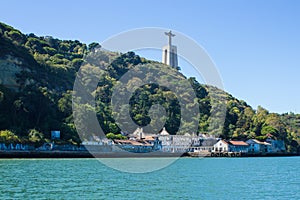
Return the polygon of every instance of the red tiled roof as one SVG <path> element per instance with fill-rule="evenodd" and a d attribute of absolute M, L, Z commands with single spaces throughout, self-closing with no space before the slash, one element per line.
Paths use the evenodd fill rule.
<path fill-rule="evenodd" d="M 156 140 L 152 137 L 154 136 L 145 136 L 145 139 L 143 140 L 154 141 Z"/>
<path fill-rule="evenodd" d="M 143 144 L 139 142 L 135 141 L 130 141 L 131 144 L 137 146 L 143 146 Z"/>
<path fill-rule="evenodd" d="M 229 141 L 230 144 L 237 146 L 248 146 L 248 144 L 242 141 Z"/>

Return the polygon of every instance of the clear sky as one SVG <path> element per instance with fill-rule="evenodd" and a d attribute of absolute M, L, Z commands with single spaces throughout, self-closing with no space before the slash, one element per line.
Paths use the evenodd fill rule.
<path fill-rule="evenodd" d="M 225 90 L 240 99 L 244 100 L 254 108 L 260 105 L 273 112 L 293 112 L 300 113 L 300 95 L 299 91 L 300 81 L 300 1 L 294 0 L 260 0 L 242 1 L 235 0 L 217 1 L 211 0 L 203 1 L 199 0 L 179 1 L 172 0 L 130 1 L 118 1 L 112 0 L 108 1 L 67 1 L 56 0 L 48 1 L 32 1 L 7 0 L 1 2 L 0 20 L 26 33 L 34 33 L 38 35 L 49 35 L 62 39 L 77 39 L 86 43 L 96 41 L 100 43 L 109 37 L 120 32 L 135 28 L 150 27 L 160 27 L 181 32 L 192 38 L 203 47 L 204 47 L 215 63 L 222 77 Z"/>

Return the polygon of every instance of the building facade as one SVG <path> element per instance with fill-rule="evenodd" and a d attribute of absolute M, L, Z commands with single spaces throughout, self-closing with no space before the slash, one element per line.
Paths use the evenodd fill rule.
<path fill-rule="evenodd" d="M 266 142 L 262 142 L 258 140 L 254 139 L 250 139 L 245 142 L 248 144 L 249 144 L 249 153 L 267 153 L 271 152 L 271 144 Z"/>
<path fill-rule="evenodd" d="M 219 140 L 213 147 L 212 152 L 238 152 L 247 153 L 249 145 L 246 143 L 242 141 L 231 141 Z"/>

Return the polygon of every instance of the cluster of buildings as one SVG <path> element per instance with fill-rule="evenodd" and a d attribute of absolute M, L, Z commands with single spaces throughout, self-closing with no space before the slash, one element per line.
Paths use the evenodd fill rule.
<path fill-rule="evenodd" d="M 53 142 L 44 144 L 38 148 L 34 148 L 33 146 L 21 144 L 0 144 L 0 150 L 27 150 L 50 151 L 56 150 L 61 151 L 86 151 L 86 150 L 94 152 L 120 152 L 124 151 L 138 153 L 160 152 L 165 153 L 195 153 L 210 154 L 233 153 L 262 154 L 281 153 L 286 152 L 284 141 L 272 139 L 270 136 L 266 141 L 261 141 L 254 139 L 250 139 L 246 141 L 223 140 L 210 135 L 200 134 L 199 135 L 187 133 L 183 135 L 170 135 L 164 127 L 159 134 L 153 134 L 145 133 L 142 128 L 138 128 L 131 134 L 126 134 L 127 139 L 123 140 L 118 139 L 112 140 L 106 138 L 102 139 L 95 137 L 89 141 L 85 141 L 79 146 L 72 145 L 68 144 L 64 145 L 57 145 Z M 56 131 L 51 134 L 53 139 L 59 139 L 60 133 Z"/>
<path fill-rule="evenodd" d="M 219 153 L 234 152 L 252 154 L 261 154 L 278 153 L 282 153 L 286 152 L 285 143 L 281 140 L 275 140 L 270 137 L 265 141 L 261 141 L 254 139 L 250 139 L 246 141 L 238 141 L 228 140 L 228 141 L 217 138 L 213 136 L 202 134 L 197 135 L 187 133 L 183 135 L 170 135 L 165 128 L 158 134 L 154 134 L 144 133 L 143 128 L 137 128 L 132 134 L 128 134 L 126 140 L 115 140 L 108 142 L 107 140 L 104 145 L 110 145 L 113 152 L 120 151 L 125 151 L 139 153 L 146 153 L 156 151 L 168 153 L 184 153 L 188 152 L 211 153 Z M 84 143 L 85 147 L 90 150 L 91 143 Z M 100 143 L 103 144 L 103 141 Z"/>
<path fill-rule="evenodd" d="M 281 140 L 275 140 L 271 138 L 269 138 L 265 140 L 267 141 L 261 141 L 254 139 L 250 139 L 246 141 L 235 141 L 231 140 L 227 141 L 223 140 L 219 140 L 216 144 L 213 145 L 211 153 L 212 152 L 218 152 L 222 153 L 227 152 L 238 152 L 250 154 L 256 154 L 281 153 L 286 152 L 285 143 Z"/>
<path fill-rule="evenodd" d="M 281 140 L 275 140 L 270 137 L 265 141 L 261 141 L 254 139 L 250 139 L 246 141 L 223 140 L 209 135 L 199 134 L 199 135 L 187 133 L 183 135 L 170 135 L 165 128 L 158 134 L 148 134 L 144 133 L 142 128 L 138 128 L 133 134 L 129 134 L 127 140 L 115 140 L 111 143 L 114 147 L 113 150 L 116 150 L 116 147 L 130 152 L 146 152 L 157 151 L 171 153 L 199 152 L 202 153 L 218 153 L 235 152 L 251 154 L 259 154 L 282 153 L 286 152 L 285 143 Z"/>
<path fill-rule="evenodd" d="M 200 146 L 201 142 L 199 138 L 196 134 L 191 134 L 193 135 L 187 133 L 183 135 L 170 135 L 165 128 L 158 134 L 153 134 L 145 133 L 142 128 L 137 128 L 132 134 L 126 135 L 129 138 L 126 140 L 113 140 L 113 151 L 118 151 L 119 149 L 128 151 L 133 152 L 143 153 L 156 151 L 170 153 L 184 153 L 189 151 L 190 147 L 195 146 Z"/>

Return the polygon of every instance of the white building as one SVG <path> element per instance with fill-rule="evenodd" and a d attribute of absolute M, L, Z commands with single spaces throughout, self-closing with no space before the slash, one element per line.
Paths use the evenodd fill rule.
<path fill-rule="evenodd" d="M 215 144 L 213 146 L 212 152 L 228 152 L 229 150 L 229 145 L 225 140 L 221 140 L 219 141 Z"/>
<path fill-rule="evenodd" d="M 165 128 L 163 128 L 163 129 L 159 135 L 159 139 L 162 143 L 162 151 L 165 152 L 181 152 L 183 153 L 188 151 L 188 150 L 192 145 L 195 141 L 195 138 L 197 138 L 197 136 L 191 136 L 190 134 L 180 135 L 171 135 L 167 132 Z"/>
<path fill-rule="evenodd" d="M 213 147 L 212 153 L 213 152 L 240 152 L 247 153 L 249 145 L 246 143 L 242 141 L 232 141 L 232 140 L 227 142 L 224 140 L 219 140 Z"/>

